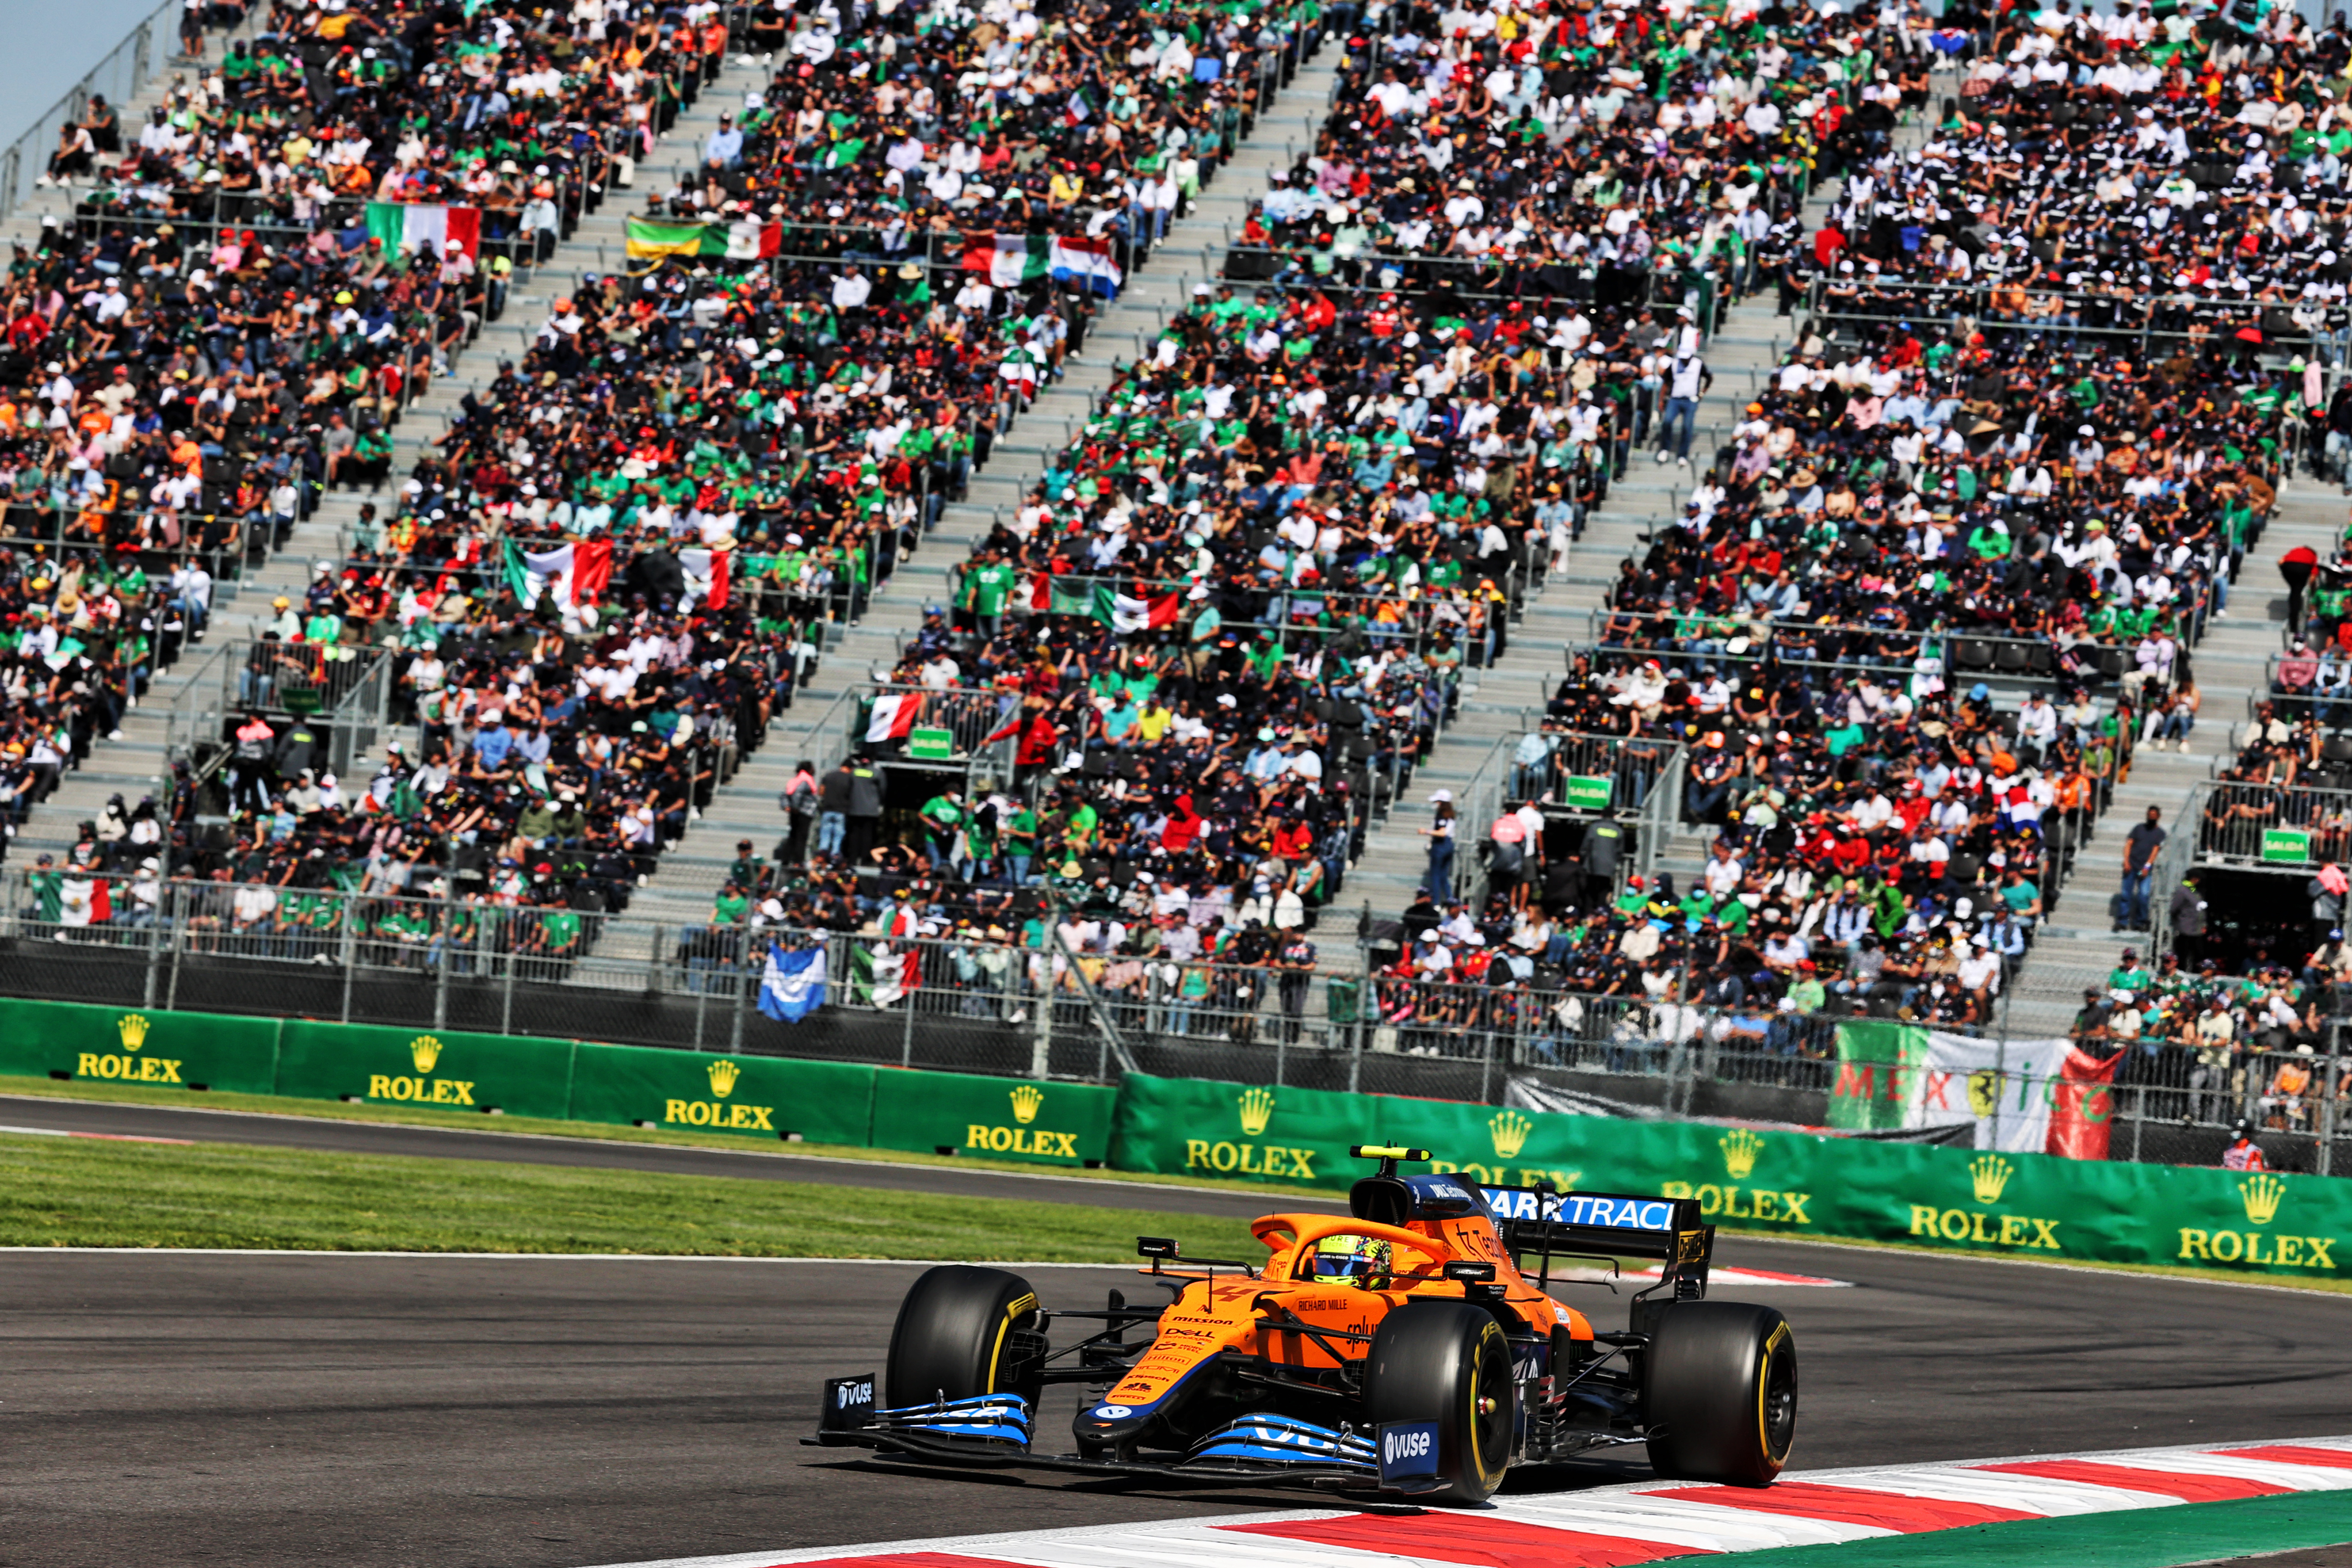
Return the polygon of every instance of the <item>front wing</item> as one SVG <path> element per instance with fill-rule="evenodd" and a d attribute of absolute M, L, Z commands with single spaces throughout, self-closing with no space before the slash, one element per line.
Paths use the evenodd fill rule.
<path fill-rule="evenodd" d="M 1240 1417 L 1199 1440 L 1181 1458 L 1139 1460 L 1038 1454 L 1031 1449 L 1032 1411 L 1026 1399 L 1012 1394 L 986 1395 L 897 1409 L 871 1409 L 871 1378 L 829 1380 L 821 1430 L 804 1444 L 863 1447 L 887 1454 L 967 1465 L 1036 1468 L 1097 1475 L 1137 1475 L 1222 1481 L 1247 1479 L 1408 1492 L 1421 1489 L 1406 1484 L 1383 1485 L 1374 1436 L 1345 1426 L 1337 1429 L 1284 1415 L 1261 1413 Z M 845 1405 L 836 1393 L 844 1384 L 866 1390 L 865 1409 L 854 1398 Z"/>

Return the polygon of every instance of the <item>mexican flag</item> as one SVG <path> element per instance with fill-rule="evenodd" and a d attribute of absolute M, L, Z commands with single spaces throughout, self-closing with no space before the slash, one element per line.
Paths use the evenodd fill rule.
<path fill-rule="evenodd" d="M 871 948 L 853 946 L 850 954 L 852 988 L 859 999 L 877 1007 L 887 1007 L 921 985 L 920 954 L 918 949 L 896 953 L 887 942 Z"/>
<path fill-rule="evenodd" d="M 1916 1099 L 1916 1078 L 1927 1051 L 1927 1029 L 1893 1020 L 1859 1018 L 1836 1023 L 1837 1073 L 1828 1103 L 1828 1126 L 1853 1131 L 1888 1131 L 1908 1126 L 1907 1113 Z"/>
<path fill-rule="evenodd" d="M 1083 283 L 1091 292 L 1107 297 L 1116 296 L 1123 281 L 1114 240 L 1108 237 L 1096 238 L 1055 237 L 1050 242 L 1048 270 L 1056 281 Z"/>
<path fill-rule="evenodd" d="M 1087 616 L 1123 634 L 1156 629 L 1175 624 L 1182 595 L 1175 592 L 1148 597 L 1121 593 L 1108 584 L 1066 584 L 1056 577 L 1050 584 L 1050 614 Z"/>
<path fill-rule="evenodd" d="M 1051 242 L 1045 237 L 996 234 L 967 234 L 962 269 L 984 275 L 992 286 L 1012 289 L 1046 277 L 1051 265 Z"/>
<path fill-rule="evenodd" d="M 371 237 L 380 241 L 386 256 L 397 255 L 404 247 L 413 249 L 429 243 L 436 255 L 446 256 L 453 245 L 471 256 L 479 256 L 480 214 L 477 207 L 437 205 L 370 202 L 366 208 L 366 224 Z"/>
<path fill-rule="evenodd" d="M 607 538 L 562 544 L 551 550 L 526 552 L 510 539 L 504 545 L 503 574 L 506 582 L 527 608 L 535 606 L 543 594 L 551 594 L 559 603 L 570 606 L 596 602 L 610 583 L 613 542 Z"/>
<path fill-rule="evenodd" d="M 999 369 L 1001 378 L 1022 388 L 1025 392 L 1034 395 L 1041 376 L 1042 356 L 1022 343 L 1016 343 L 1007 351 Z"/>
<path fill-rule="evenodd" d="M 60 924 L 68 927 L 82 927 L 105 923 L 111 920 L 112 910 L 108 883 L 105 879 L 68 876 L 61 883 Z"/>
<path fill-rule="evenodd" d="M 896 693 L 879 696 L 876 700 L 866 735 L 867 742 L 877 744 L 906 739 L 914 726 L 921 703 L 921 693 Z"/>
<path fill-rule="evenodd" d="M 1887 1020 L 1854 1019 L 1837 1024 L 1839 1066 L 1830 1102 L 1829 1125 L 1851 1130 L 1885 1131 L 1968 1128 L 1959 1146 L 2014 1152 L 2068 1152 L 2057 1146 L 2067 1101 L 2063 1081 L 2074 1079 L 2069 1058 L 2080 1056 L 2064 1038 L 1990 1040 Z"/>
<path fill-rule="evenodd" d="M 757 216 L 745 216 L 727 226 L 725 256 L 731 260 L 752 260 L 777 256 L 781 249 L 781 224 L 777 222 L 762 222 Z"/>
<path fill-rule="evenodd" d="M 2072 1159 L 2103 1161 L 2109 1157 L 2114 1106 L 2113 1077 L 2125 1058 L 2123 1052 L 2101 1060 L 2069 1046 L 2054 1080 L 2042 1152 Z"/>
<path fill-rule="evenodd" d="M 1109 623 L 1115 631 L 1127 634 L 1156 629 L 1171 626 L 1175 622 L 1181 600 L 1179 594 L 1172 592 L 1156 597 L 1139 597 L 1119 593 L 1114 596 Z"/>
<path fill-rule="evenodd" d="M 678 559 L 687 580 L 687 597 L 689 607 L 693 603 L 702 602 L 716 609 L 728 605 L 730 588 L 731 549 L 698 549 L 678 551 Z"/>

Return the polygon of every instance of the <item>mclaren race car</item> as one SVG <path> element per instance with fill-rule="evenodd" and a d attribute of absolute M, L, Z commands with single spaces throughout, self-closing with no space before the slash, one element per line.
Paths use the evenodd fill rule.
<path fill-rule="evenodd" d="M 1379 1169 L 1352 1185 L 1349 1215 L 1271 1214 L 1252 1224 L 1269 1254 L 1261 1264 L 1182 1258 L 1174 1240 L 1139 1237 L 1145 1279 L 1172 1300 L 1132 1306 L 1116 1290 L 1101 1310 L 1046 1310 L 1024 1278 L 998 1268 L 942 1265 L 920 1276 L 899 1308 L 884 1373 L 827 1380 L 816 1442 L 932 1462 L 1034 1466 L 1096 1474 L 1290 1481 L 1466 1503 L 1486 1499 L 1513 1464 L 1555 1461 L 1614 1446 L 1642 1444 L 1659 1475 L 1746 1486 L 1769 1484 L 1786 1463 L 1794 1434 L 1798 1375 L 1791 1330 L 1771 1308 L 1705 1300 L 1713 1235 L 1694 1200 L 1483 1185 L 1463 1174 L 1400 1174 L 1399 1163 L 1427 1162 L 1426 1151 L 1359 1146 Z M 1654 1259 L 1661 1277 L 1632 1299 L 1628 1329 L 1608 1332 L 1549 1295 L 1552 1268 L 1569 1260 Z M 1047 1456 L 1032 1447 L 1040 1394 L 1055 1383 L 1085 1385 L 1072 1453 Z M 1067 1324 L 1089 1331 L 1057 1347 L 1049 1331 Z"/>

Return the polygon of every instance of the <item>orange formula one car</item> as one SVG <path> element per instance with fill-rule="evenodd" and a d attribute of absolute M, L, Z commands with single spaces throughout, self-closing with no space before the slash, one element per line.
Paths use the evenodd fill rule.
<path fill-rule="evenodd" d="M 1791 1330 L 1770 1308 L 1704 1300 L 1713 1237 L 1694 1200 L 1483 1185 L 1462 1174 L 1400 1175 L 1398 1163 L 1427 1161 L 1426 1151 L 1359 1146 L 1379 1169 L 1352 1186 L 1349 1215 L 1275 1214 L 1253 1222 L 1269 1254 L 1261 1265 L 1183 1258 L 1173 1240 L 1140 1238 L 1148 1280 L 1172 1294 L 1168 1305 L 1130 1305 L 1114 1290 L 1104 1310 L 1046 1310 L 1021 1276 L 987 1267 L 940 1266 L 920 1276 L 900 1308 L 883 1374 L 828 1380 L 816 1442 L 923 1459 L 1219 1480 L 1276 1479 L 1471 1503 L 1486 1498 L 1513 1464 L 1558 1460 L 1612 1446 L 1642 1443 L 1660 1475 L 1733 1484 L 1766 1485 L 1785 1465 L 1794 1433 L 1798 1373 Z M 1633 1298 L 1628 1330 L 1606 1332 L 1549 1293 L 1553 1265 L 1570 1259 L 1655 1259 L 1661 1278 Z M 1033 1450 L 1033 1415 L 1048 1384 L 1087 1384 L 1069 1455 Z M 1100 1327 L 1056 1349 L 1048 1330 L 1065 1320 Z"/>

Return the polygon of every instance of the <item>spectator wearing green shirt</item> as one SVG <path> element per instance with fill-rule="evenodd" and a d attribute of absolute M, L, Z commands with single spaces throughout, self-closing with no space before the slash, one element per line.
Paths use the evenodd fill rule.
<path fill-rule="evenodd" d="M 926 850 L 934 871 L 952 866 L 955 876 L 969 879 L 971 867 L 968 846 L 960 849 L 958 838 L 968 815 L 960 793 L 951 787 L 929 800 L 919 810 L 927 836 Z"/>

